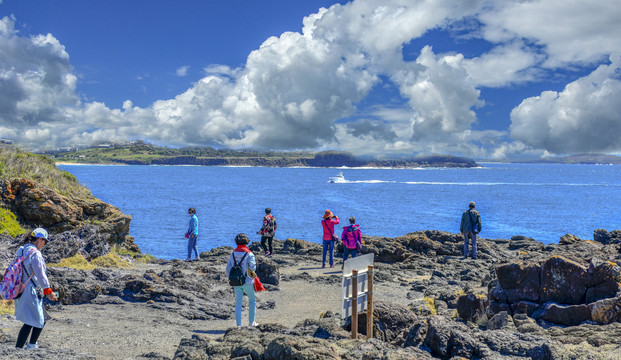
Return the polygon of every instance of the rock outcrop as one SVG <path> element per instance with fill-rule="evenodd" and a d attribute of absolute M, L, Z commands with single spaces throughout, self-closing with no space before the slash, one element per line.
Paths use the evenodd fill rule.
<path fill-rule="evenodd" d="M 577 325 L 586 321 L 592 321 L 602 324 L 618 321 L 621 316 L 617 309 L 621 303 L 620 293 L 621 287 L 621 268 L 614 263 L 593 258 L 590 265 L 586 267 L 560 256 L 553 256 L 541 264 L 513 262 L 496 267 L 497 282 L 489 291 L 488 296 L 491 302 L 487 314 L 491 316 L 501 311 L 507 311 L 513 314 L 524 313 L 534 318 L 561 325 Z"/>
<path fill-rule="evenodd" d="M 93 256 L 98 256 L 107 253 L 109 246 L 115 245 L 136 252 L 140 252 L 139 248 L 135 245 L 133 237 L 129 235 L 131 216 L 123 214 L 118 208 L 94 198 L 72 198 L 62 195 L 53 189 L 31 180 L 23 179 L 14 179 L 10 181 L 0 181 L 0 206 L 11 210 L 16 216 L 19 222 L 26 228 L 45 227 L 52 234 L 66 234 L 61 237 L 62 242 L 91 242 L 84 247 L 97 248 L 101 251 L 86 251 Z M 100 244 L 96 244 L 91 241 L 94 232 L 98 234 Z M 67 254 L 56 254 L 63 257 Z"/>

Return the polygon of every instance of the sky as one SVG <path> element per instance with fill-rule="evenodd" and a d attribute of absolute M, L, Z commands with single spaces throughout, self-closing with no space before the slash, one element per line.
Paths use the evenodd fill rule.
<path fill-rule="evenodd" d="M 342 150 L 362 155 L 391 158 L 425 154 L 450 154 L 481 159 L 513 159 L 586 153 L 621 154 L 621 0 L 359 0 L 349 1 L 309 0 L 216 1 L 166 0 L 98 1 L 0 0 L 0 136 L 28 149 L 41 150 L 141 139 L 154 144 L 173 147 L 200 145 L 221 148 L 269 150 Z"/>

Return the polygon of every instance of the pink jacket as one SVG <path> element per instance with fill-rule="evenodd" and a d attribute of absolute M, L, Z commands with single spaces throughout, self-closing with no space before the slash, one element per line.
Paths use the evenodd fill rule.
<path fill-rule="evenodd" d="M 344 246 L 350 249 L 357 249 L 357 243 L 361 241 L 361 232 L 359 228 L 359 225 L 355 224 L 356 225 L 345 226 L 342 233 L 341 238 L 343 242 Z"/>
<path fill-rule="evenodd" d="M 334 226 L 340 222 L 338 218 L 339 217 L 335 217 L 327 221 L 326 219 L 322 220 L 323 236 L 322 240 L 332 240 L 332 238 L 331 234 L 334 234 Z"/>

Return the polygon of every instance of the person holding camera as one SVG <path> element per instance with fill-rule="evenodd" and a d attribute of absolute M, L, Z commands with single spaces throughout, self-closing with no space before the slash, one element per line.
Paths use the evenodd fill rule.
<path fill-rule="evenodd" d="M 339 218 L 335 215 L 327 208 L 324 213 L 322 222 L 323 232 L 323 238 L 322 236 L 323 244 L 322 269 L 326 267 L 326 256 L 329 251 L 329 259 L 330 267 L 334 268 L 333 254 L 335 242 L 338 241 L 338 237 L 334 233 L 334 226 L 340 222 Z"/>

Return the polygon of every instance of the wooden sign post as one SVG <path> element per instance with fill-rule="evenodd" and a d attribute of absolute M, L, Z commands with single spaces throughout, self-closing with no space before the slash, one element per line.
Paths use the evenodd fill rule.
<path fill-rule="evenodd" d="M 367 309 L 367 338 L 371 338 L 373 335 L 372 331 L 373 327 L 373 302 L 372 298 L 373 284 L 373 266 L 374 254 L 371 253 L 347 260 L 344 265 L 342 285 L 342 307 L 341 318 L 344 319 L 351 315 L 351 323 L 352 329 L 351 338 L 355 340 L 358 336 L 358 313 Z"/>

